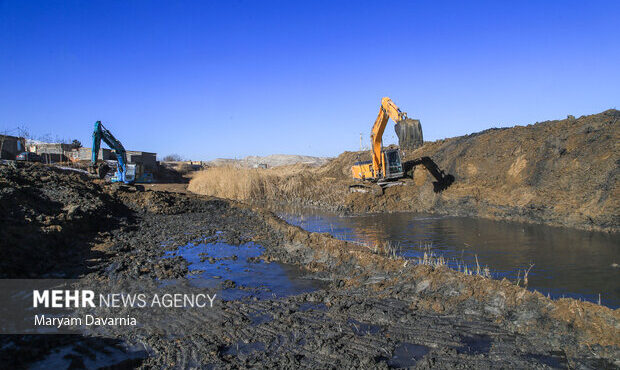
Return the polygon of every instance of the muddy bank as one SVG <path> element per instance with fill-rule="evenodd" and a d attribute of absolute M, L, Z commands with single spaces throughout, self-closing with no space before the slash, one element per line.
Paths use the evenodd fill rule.
<path fill-rule="evenodd" d="M 455 177 L 455 183 L 442 193 L 434 193 L 433 178 L 422 166 L 415 167 L 410 179 L 404 180 L 404 186 L 389 187 L 381 197 L 371 193 L 348 193 L 351 166 L 355 161 L 371 159 L 369 152 L 345 152 L 325 165 L 316 169 L 297 166 L 270 170 L 235 171 L 228 173 L 213 171 L 196 175 L 189 185 L 189 190 L 198 193 L 248 201 L 282 202 L 323 207 L 343 213 L 414 211 L 539 223 L 584 229 L 616 232 L 620 231 L 620 188 L 618 177 L 620 173 L 620 149 L 617 144 L 620 140 L 620 111 L 609 110 L 598 114 L 501 129 L 491 129 L 474 134 L 426 143 L 420 149 L 405 152 L 404 162 L 426 156 L 431 157 L 440 168 Z M 218 183 L 230 184 L 219 189 Z"/>
<path fill-rule="evenodd" d="M 237 247 L 252 242 L 264 248 L 259 260 L 296 266 L 301 273 L 328 285 L 310 292 L 268 299 L 258 294 L 239 300 L 220 301 L 217 316 L 179 315 L 174 322 L 187 333 L 171 340 L 152 327 L 130 332 L 110 327 L 98 336 L 1 336 L 0 361 L 15 368 L 49 361 L 60 348 L 70 348 L 63 359 L 77 368 L 106 351 L 126 353 L 125 365 L 149 367 L 184 367 L 212 365 L 217 368 L 257 366 L 301 366 L 313 368 L 366 366 L 479 367 L 592 367 L 618 366 L 620 335 L 618 331 L 619 311 L 569 299 L 553 301 L 504 281 L 464 275 L 448 269 L 413 264 L 383 253 L 291 226 L 264 209 L 216 198 L 151 191 L 94 183 L 87 178 L 40 166 L 2 167 L 2 192 L 12 196 L 1 200 L 4 208 L 13 210 L 10 218 L 2 217 L 2 227 L 12 228 L 12 239 L 3 239 L 3 248 L 23 249 L 23 253 L 7 254 L 8 262 L 1 266 L 3 277 L 77 276 L 86 287 L 91 282 L 114 281 L 119 278 L 150 279 L 189 278 L 191 260 L 174 254 L 182 245 L 191 250 L 216 241 Z M 61 227 L 55 237 L 32 239 L 18 232 L 43 233 L 50 224 Z M 39 253 L 42 245 L 52 249 L 42 267 L 33 268 L 27 262 Z M 82 205 L 83 217 L 67 217 L 67 205 Z M 71 248 L 64 244 L 77 237 L 81 241 Z M 26 202 L 32 196 L 41 197 L 39 202 Z M 35 224 L 38 214 L 48 217 Z M 70 255 L 72 263 L 59 263 Z M 12 268 L 10 262 L 14 262 L 23 268 Z M 137 345 L 142 356 L 134 356 Z M 68 253 L 76 247 L 81 253 Z M 68 227 L 72 234 L 61 233 Z M 54 207 L 39 207 L 51 203 Z"/>

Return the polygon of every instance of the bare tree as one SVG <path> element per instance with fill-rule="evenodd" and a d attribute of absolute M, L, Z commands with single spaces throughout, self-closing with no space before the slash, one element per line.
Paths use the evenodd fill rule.
<path fill-rule="evenodd" d="M 182 159 L 180 155 L 174 153 L 172 154 L 166 155 L 163 159 L 163 161 L 167 161 L 165 162 L 172 161 L 182 161 Z"/>
<path fill-rule="evenodd" d="M 53 141 L 52 137 L 50 133 L 49 133 L 42 135 L 38 137 L 38 140 L 42 142 L 49 143 L 51 143 Z"/>
<path fill-rule="evenodd" d="M 18 126 L 17 130 L 18 134 L 18 136 L 24 138 L 24 139 L 29 140 L 33 138 L 28 128 L 24 126 Z"/>

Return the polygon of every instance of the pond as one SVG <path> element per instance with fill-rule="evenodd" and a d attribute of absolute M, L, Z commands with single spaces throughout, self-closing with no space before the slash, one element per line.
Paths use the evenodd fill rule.
<path fill-rule="evenodd" d="M 340 239 L 371 245 L 388 241 L 392 244 L 399 255 L 408 258 L 419 258 L 430 251 L 447 259 L 450 267 L 457 268 L 465 264 L 476 269 L 476 258 L 483 269 L 487 265 L 493 277 L 523 281 L 524 271 L 531 269 L 528 275 L 528 288 L 553 297 L 571 297 L 599 303 L 599 293 L 601 303 L 613 308 L 620 307 L 620 235 L 597 232 L 590 232 L 550 226 L 462 217 L 455 217 L 402 212 L 343 217 L 333 213 L 306 208 L 290 210 L 279 210 L 278 215 L 288 222 L 313 232 L 327 232 Z"/>

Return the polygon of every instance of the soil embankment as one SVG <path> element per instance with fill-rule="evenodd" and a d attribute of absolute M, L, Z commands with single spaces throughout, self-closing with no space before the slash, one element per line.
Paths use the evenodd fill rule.
<path fill-rule="evenodd" d="M 189 313 L 174 318 L 176 327 L 186 334 L 169 339 L 158 329 L 147 327 L 129 331 L 106 327 L 96 337 L 44 335 L 0 337 L 0 361 L 11 368 L 23 367 L 44 360 L 61 348 L 71 366 L 78 367 L 114 348 L 115 353 L 139 344 L 145 349 L 146 357 L 132 360 L 131 366 L 160 367 L 324 367 L 453 366 L 484 368 L 500 366 L 512 368 L 554 367 L 583 367 L 596 368 L 618 366 L 620 311 L 571 299 L 552 300 L 508 282 L 467 275 L 443 267 L 420 265 L 384 253 L 381 248 L 368 248 L 335 239 L 323 234 L 310 233 L 288 224 L 264 209 L 226 200 L 190 194 L 148 191 L 93 182 L 84 175 L 27 163 L 16 167 L 0 166 L 0 202 L 3 210 L 0 224 L 9 237 L 2 237 L 3 262 L 0 273 L 4 277 L 78 277 L 82 283 L 128 280 L 188 278 L 188 262 L 181 257 L 161 258 L 181 245 L 199 249 L 200 241 L 222 240 L 233 247 L 253 241 L 266 249 L 260 260 L 290 264 L 328 283 L 328 288 L 280 298 L 218 301 L 218 315 L 206 317 Z M 233 281 L 222 281 L 223 285 L 241 287 Z"/>
<path fill-rule="evenodd" d="M 420 148 L 405 155 L 404 162 L 426 156 L 430 157 L 441 169 L 455 177 L 455 182 L 441 193 L 434 193 L 433 178 L 421 165 L 414 168 L 412 178 L 404 180 L 404 186 L 396 186 L 386 189 L 383 195 L 368 193 L 348 193 L 351 165 L 358 160 L 370 160 L 370 152 L 346 152 L 319 168 L 295 166 L 264 170 L 210 169 L 194 176 L 187 189 L 193 192 L 247 201 L 283 202 L 320 206 L 346 213 L 416 211 L 530 222 L 612 232 L 620 232 L 620 111 L 609 110 L 598 114 L 500 129 L 491 129 L 474 134 L 426 143 Z"/>

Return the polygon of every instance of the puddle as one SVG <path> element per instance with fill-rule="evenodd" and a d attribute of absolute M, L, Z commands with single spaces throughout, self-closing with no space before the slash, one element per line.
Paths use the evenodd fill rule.
<path fill-rule="evenodd" d="M 53 368 L 59 369 L 64 368 L 64 369 L 76 367 L 89 368 L 133 368 L 139 366 L 143 360 L 148 357 L 148 353 L 143 346 L 119 346 L 97 344 L 97 345 L 77 343 L 77 344 L 58 348 L 53 351 L 43 359 L 30 365 L 30 369 L 41 369 L 41 370 Z"/>
<path fill-rule="evenodd" d="M 475 335 L 461 337 L 461 341 L 464 345 L 458 348 L 457 349 L 457 353 L 472 354 L 488 354 L 491 348 L 492 344 L 492 338 L 487 335 Z"/>
<path fill-rule="evenodd" d="M 303 312 L 312 311 L 327 311 L 327 306 L 323 303 L 304 302 L 299 305 L 299 311 Z"/>
<path fill-rule="evenodd" d="M 264 323 L 270 322 L 273 318 L 273 316 L 263 311 L 258 311 L 260 312 L 255 312 L 250 314 L 249 316 L 253 325 L 255 326 L 260 325 Z"/>
<path fill-rule="evenodd" d="M 187 277 L 193 285 L 217 289 L 221 289 L 221 298 L 225 300 L 232 300 L 253 297 L 264 299 L 284 297 L 314 291 L 327 285 L 326 283 L 314 279 L 304 278 L 305 273 L 295 266 L 274 262 L 268 263 L 260 259 L 264 251 L 263 247 L 258 244 L 251 242 L 236 246 L 217 241 L 219 242 L 197 244 L 189 243 L 165 254 L 164 258 L 172 258 L 180 255 L 189 262 L 189 272 Z"/>
<path fill-rule="evenodd" d="M 552 368 L 558 368 L 562 369 L 567 368 L 567 362 L 562 352 L 552 352 L 552 355 L 534 354 L 528 354 L 526 357 L 533 359 L 538 362 L 548 366 Z"/>
<path fill-rule="evenodd" d="M 406 368 L 414 366 L 415 364 L 429 352 L 429 348 L 427 346 L 403 342 L 397 345 L 392 356 L 388 361 L 388 365 L 393 368 Z"/>

